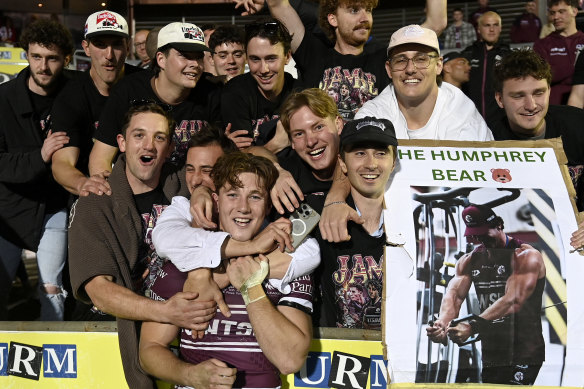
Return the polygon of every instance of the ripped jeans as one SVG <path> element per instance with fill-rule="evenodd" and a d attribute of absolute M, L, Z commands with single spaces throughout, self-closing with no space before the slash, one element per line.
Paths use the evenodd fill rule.
<path fill-rule="evenodd" d="M 62 286 L 62 275 L 67 255 L 67 211 L 63 209 L 53 214 L 46 215 L 37 254 L 36 252 L 39 272 L 39 297 L 41 305 L 40 321 L 59 321 L 64 319 L 64 306 L 67 293 Z M 6 316 L 6 306 L 11 285 L 16 275 L 21 260 L 22 252 L 21 248 L 4 239 L 0 235 L 0 294 L 1 298 L 0 317 L 4 320 L 10 320 Z M 56 289 L 56 293 L 48 293 L 46 288 Z"/>

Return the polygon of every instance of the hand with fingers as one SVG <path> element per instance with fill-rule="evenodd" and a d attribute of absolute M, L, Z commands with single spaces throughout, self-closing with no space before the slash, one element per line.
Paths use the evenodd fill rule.
<path fill-rule="evenodd" d="M 290 213 L 300 206 L 300 202 L 304 200 L 304 196 L 302 191 L 291 174 L 286 170 L 280 167 L 278 169 L 279 175 L 277 180 L 270 193 L 272 203 L 277 212 L 284 215 L 286 208 Z"/>
<path fill-rule="evenodd" d="M 187 380 L 190 386 L 199 389 L 230 389 L 235 381 L 237 369 L 231 368 L 224 362 L 214 358 L 212 358 L 192 366 L 189 369 Z"/>
<path fill-rule="evenodd" d="M 254 15 L 262 10 L 265 4 L 265 0 L 232 0 L 235 5 L 235 9 L 243 7 L 241 15 L 244 16 Z"/>
<path fill-rule="evenodd" d="M 111 195 L 111 188 L 109 183 L 106 179 L 110 176 L 111 172 L 105 170 L 104 172 L 87 177 L 79 183 L 78 190 L 79 196 L 87 196 L 92 193 L 99 195 Z"/>
<path fill-rule="evenodd" d="M 348 233 L 347 225 L 349 220 L 359 224 L 364 224 L 364 219 L 357 213 L 358 212 L 343 201 L 341 202 L 333 202 L 324 205 L 319 224 L 320 232 L 323 239 L 330 242 L 341 242 L 350 240 L 352 238 Z"/>
<path fill-rule="evenodd" d="M 229 123 L 226 128 L 225 133 L 226 136 L 233 141 L 240 150 L 245 149 L 251 146 L 254 138 L 249 137 L 249 132 L 246 130 L 231 130 L 231 123 Z"/>
<path fill-rule="evenodd" d="M 179 327 L 188 328 L 195 331 L 204 330 L 207 328 L 209 322 L 215 314 L 216 310 L 216 305 L 215 301 L 198 301 L 198 293 L 186 292 L 179 292 L 164 302 L 166 321 Z"/>
<path fill-rule="evenodd" d="M 271 223 L 252 239 L 251 245 L 257 253 L 265 254 L 277 249 L 283 253 L 287 247 L 289 251 L 293 251 L 292 240 L 290 235 L 292 230 L 292 225 L 289 219 L 284 218 L 280 218 Z"/>
<path fill-rule="evenodd" d="M 41 149 L 41 156 L 44 162 L 47 163 L 51 162 L 52 156 L 57 150 L 61 149 L 64 145 L 69 143 L 69 138 L 65 132 L 57 132 L 53 133 L 50 129 Z"/>
<path fill-rule="evenodd" d="M 193 190 L 190 200 L 190 210 L 192 218 L 192 226 L 202 228 L 213 230 L 217 228 L 217 224 L 213 221 L 214 217 L 214 203 L 211 194 L 212 190 L 202 184 Z"/>

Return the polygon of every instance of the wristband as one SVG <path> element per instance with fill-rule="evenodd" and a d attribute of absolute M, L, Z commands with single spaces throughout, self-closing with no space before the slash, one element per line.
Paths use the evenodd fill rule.
<path fill-rule="evenodd" d="M 259 299 L 256 299 L 250 302 L 249 292 L 253 287 L 261 284 L 268 274 L 269 268 L 267 261 L 260 261 L 260 268 L 247 279 L 244 282 L 240 288 L 240 292 L 244 300 L 246 307 L 250 303 Z"/>
<path fill-rule="evenodd" d="M 479 334 L 481 329 L 480 327 L 480 323 L 477 320 L 473 319 L 469 321 L 469 324 L 471 328 L 473 334 Z"/>
<path fill-rule="evenodd" d="M 340 204 L 346 204 L 346 202 L 344 201 L 335 201 L 328 203 L 323 206 L 323 209 L 331 205 Z"/>

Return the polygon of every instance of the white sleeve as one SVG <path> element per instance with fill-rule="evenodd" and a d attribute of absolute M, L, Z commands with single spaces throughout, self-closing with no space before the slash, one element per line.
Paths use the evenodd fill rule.
<path fill-rule="evenodd" d="M 290 264 L 286 273 L 282 279 L 270 279 L 269 281 L 271 285 L 278 289 L 281 293 L 288 294 L 291 290 L 289 284 L 292 281 L 302 276 L 310 274 L 317 268 L 320 263 L 320 248 L 315 238 L 308 238 L 292 253 L 288 253 L 292 258 Z"/>
<path fill-rule="evenodd" d="M 180 271 L 185 272 L 200 268 L 216 268 L 221 262 L 221 247 L 229 234 L 225 232 L 217 232 L 191 227 L 192 218 L 190 212 L 190 201 L 183 196 L 177 196 L 172 199 L 172 203 L 164 210 L 158 219 L 152 233 L 152 240 L 158 255 L 169 259 Z"/>

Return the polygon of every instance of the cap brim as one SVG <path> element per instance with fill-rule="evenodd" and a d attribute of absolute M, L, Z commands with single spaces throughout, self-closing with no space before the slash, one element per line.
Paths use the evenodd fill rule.
<path fill-rule="evenodd" d="M 485 235 L 488 231 L 490 227 L 488 227 L 490 226 L 486 224 L 484 225 L 472 227 L 467 227 L 464 235 L 465 237 L 474 235 L 477 236 Z"/>
<path fill-rule="evenodd" d="M 403 45 L 414 44 L 415 44 L 427 47 L 435 51 L 440 55 L 440 49 L 432 46 L 430 46 L 424 43 L 416 42 L 404 42 L 387 48 L 387 54 L 388 58 L 391 54 L 391 52 L 397 48 L 398 48 Z"/>
<path fill-rule="evenodd" d="M 111 30 L 105 30 L 103 31 L 96 31 L 85 35 L 85 39 L 89 39 L 98 36 L 120 36 L 125 38 L 129 38 L 129 35 L 125 33 L 117 31 Z"/>
<path fill-rule="evenodd" d="M 191 43 L 170 43 L 167 45 L 179 51 L 188 52 L 193 52 L 212 51 L 206 46 L 201 44 Z M 162 47 L 158 49 L 159 51 Z"/>

